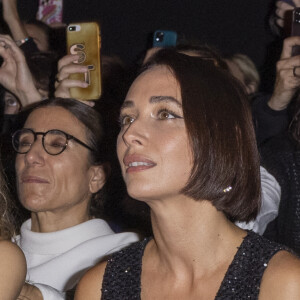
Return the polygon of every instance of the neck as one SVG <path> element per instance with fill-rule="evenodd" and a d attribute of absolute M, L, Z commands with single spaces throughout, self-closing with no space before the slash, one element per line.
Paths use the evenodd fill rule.
<path fill-rule="evenodd" d="M 88 212 L 88 207 L 79 210 L 78 208 L 61 209 L 57 211 L 33 212 L 31 214 L 32 223 L 31 230 L 34 232 L 46 233 L 47 232 L 53 232 L 61 230 L 75 226 L 91 219 Z"/>
<path fill-rule="evenodd" d="M 241 230 L 229 221 L 222 212 L 217 211 L 215 207 L 208 201 L 196 201 L 181 195 L 179 199 L 167 201 L 163 203 L 158 201 L 151 205 L 151 215 L 154 237 L 154 242 L 151 249 L 159 259 L 159 263 L 176 273 L 182 272 L 184 268 L 190 272 L 191 268 L 197 268 L 203 272 L 210 270 L 225 261 L 231 261 L 246 232 Z"/>

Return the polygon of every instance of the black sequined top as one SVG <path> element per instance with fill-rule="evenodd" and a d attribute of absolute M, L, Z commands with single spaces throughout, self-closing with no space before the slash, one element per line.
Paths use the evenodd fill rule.
<path fill-rule="evenodd" d="M 289 250 L 284 246 L 280 245 L 270 241 L 250 231 L 244 239 L 228 269 L 215 298 L 217 300 L 258 299 L 261 280 L 264 272 L 272 256 L 281 250 Z M 150 238 L 140 241 L 114 254 L 108 261 L 103 280 L 102 289 L 102 300 L 126 300 L 141 299 L 141 281 L 142 259 L 145 247 Z"/>
<path fill-rule="evenodd" d="M 268 225 L 267 229 L 264 235 L 270 239 L 288 246 L 300 256 L 300 146 L 285 133 L 284 133 L 267 141 L 264 145 L 260 147 L 261 161 L 262 165 L 276 178 L 281 188 L 281 196 L 278 214 L 278 217 Z"/>

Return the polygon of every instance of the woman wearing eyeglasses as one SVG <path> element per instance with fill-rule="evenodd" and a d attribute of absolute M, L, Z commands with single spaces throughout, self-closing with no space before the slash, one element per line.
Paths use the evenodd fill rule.
<path fill-rule="evenodd" d="M 22 129 L 15 132 L 12 139 L 14 149 L 17 153 L 16 164 L 17 187 L 19 199 L 23 206 L 31 212 L 31 218 L 24 223 L 21 228 L 21 234 L 17 238 L 17 242 L 24 252 L 27 260 L 28 271 L 27 280 L 38 288 L 37 295 L 32 299 L 65 299 L 65 292 L 73 288 L 84 271 L 89 267 L 97 262 L 104 256 L 137 240 L 137 236 L 132 233 L 125 233 L 115 234 L 104 220 L 95 217 L 101 214 L 101 191 L 106 180 L 107 169 L 105 163 L 105 155 L 102 144 L 103 134 L 98 115 L 92 108 L 75 100 L 65 99 L 55 99 L 44 101 L 31 110 Z M 24 288 L 24 295 L 28 296 Z"/>

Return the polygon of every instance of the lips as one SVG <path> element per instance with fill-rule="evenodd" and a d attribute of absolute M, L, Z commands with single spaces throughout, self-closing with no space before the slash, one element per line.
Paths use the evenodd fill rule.
<path fill-rule="evenodd" d="M 132 155 L 127 155 L 125 156 L 123 161 L 126 167 L 126 173 L 128 173 L 142 171 L 152 168 L 156 166 L 156 163 L 140 155 L 134 154 Z"/>
<path fill-rule="evenodd" d="M 48 184 L 49 182 L 49 181 L 41 177 L 37 176 L 22 176 L 21 178 L 21 182 L 24 183 L 39 183 Z"/>

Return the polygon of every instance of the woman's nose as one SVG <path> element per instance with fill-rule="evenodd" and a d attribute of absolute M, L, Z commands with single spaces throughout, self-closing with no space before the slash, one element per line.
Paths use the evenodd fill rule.
<path fill-rule="evenodd" d="M 31 146 L 29 150 L 25 155 L 25 159 L 26 163 L 31 164 L 42 164 L 44 161 L 44 156 L 46 152 L 42 144 L 42 139 L 41 137 L 37 137 L 35 141 L 31 144 Z"/>
<path fill-rule="evenodd" d="M 123 142 L 127 145 L 141 145 L 145 144 L 148 136 L 148 132 L 147 127 L 143 122 L 136 120 L 130 124 L 126 129 L 122 135 Z"/>

